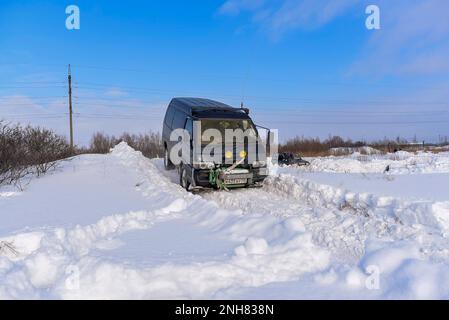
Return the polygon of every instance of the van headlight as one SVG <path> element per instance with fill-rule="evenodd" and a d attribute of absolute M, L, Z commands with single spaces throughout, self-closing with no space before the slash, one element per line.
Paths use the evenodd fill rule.
<path fill-rule="evenodd" d="M 266 166 L 266 162 L 264 161 L 254 161 L 252 164 L 253 167 L 256 168 L 262 167 Z"/>

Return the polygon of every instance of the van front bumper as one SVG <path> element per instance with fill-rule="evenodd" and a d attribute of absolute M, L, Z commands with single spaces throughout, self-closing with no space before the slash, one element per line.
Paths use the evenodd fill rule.
<path fill-rule="evenodd" d="M 263 182 L 268 175 L 268 168 L 252 168 L 244 170 L 247 172 L 241 172 L 237 171 L 229 173 L 221 173 L 219 177 L 221 181 L 226 181 L 239 180 L 243 179 L 246 180 L 246 183 L 239 183 L 234 186 L 238 186 L 243 187 L 254 185 L 254 184 Z M 192 168 L 192 180 L 193 186 L 199 187 L 210 188 L 215 186 L 210 184 L 209 179 L 210 170 L 206 169 L 196 169 Z"/>

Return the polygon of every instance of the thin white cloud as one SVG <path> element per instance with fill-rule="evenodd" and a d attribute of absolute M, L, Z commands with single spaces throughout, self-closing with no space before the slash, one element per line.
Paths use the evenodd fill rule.
<path fill-rule="evenodd" d="M 295 30 L 312 30 L 325 26 L 337 18 L 348 13 L 351 9 L 358 8 L 361 16 L 365 18 L 364 5 L 375 4 L 381 8 L 381 30 L 369 31 L 367 43 L 363 44 L 359 58 L 350 69 L 350 73 L 380 75 L 446 74 L 449 70 L 449 22 L 447 16 L 449 9 L 449 0 L 377 0 L 373 2 L 354 0 L 269 0 L 264 1 L 250 0 L 228 0 L 220 8 L 220 13 L 236 15 L 248 11 L 252 16 L 252 21 L 258 25 L 272 38 L 277 40 L 286 33 Z M 364 28 L 364 24 L 360 24 L 360 28 Z"/>
<path fill-rule="evenodd" d="M 132 133 L 160 132 L 165 109 L 165 103 L 150 103 L 139 99 L 117 98 L 104 99 L 97 92 L 83 91 L 78 90 L 79 99 L 75 97 L 73 107 L 74 119 L 75 144 L 86 147 L 90 142 L 93 133 L 100 132 L 116 136 L 126 131 Z M 36 99 L 23 95 L 12 95 L 8 96 L 0 96 L 0 119 L 8 123 L 18 123 L 49 128 L 62 135 L 68 137 L 68 106 L 67 99 Z"/>
<path fill-rule="evenodd" d="M 271 0 L 228 0 L 220 7 L 219 12 L 223 14 L 233 15 L 237 15 L 243 12 L 250 12 L 252 15 L 252 20 L 257 23 L 270 34 L 271 37 L 278 38 L 287 32 L 296 29 L 311 29 L 320 27 L 328 23 L 338 16 L 342 14 L 355 5 L 360 0 L 285 0 L 281 1 Z"/>
<path fill-rule="evenodd" d="M 128 95 L 128 93 L 120 88 L 111 88 L 105 92 L 105 95 L 111 97 L 124 97 Z"/>
<path fill-rule="evenodd" d="M 237 15 L 244 11 L 251 11 L 258 10 L 264 6 L 264 4 L 268 1 L 264 0 L 228 0 L 220 7 L 219 12 L 223 14 L 230 15 Z"/>
<path fill-rule="evenodd" d="M 382 27 L 381 31 L 374 31 L 358 60 L 354 65 L 352 71 L 355 72 L 385 75 L 441 74 L 446 74 L 449 70 L 449 25 L 447 14 L 449 10 L 449 0 L 434 0 L 418 1 L 402 0 L 390 1 L 380 0 Z"/>
<path fill-rule="evenodd" d="M 306 0 L 300 1 L 290 0 L 286 0 L 279 9 L 275 11 L 269 22 L 269 28 L 277 34 L 281 34 L 290 30 L 299 29 L 311 29 L 320 27 L 328 23 L 345 12 L 359 1 L 357 0 Z"/>

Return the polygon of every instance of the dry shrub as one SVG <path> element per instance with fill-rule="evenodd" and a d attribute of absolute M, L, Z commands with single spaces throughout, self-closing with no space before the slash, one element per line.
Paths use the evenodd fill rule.
<path fill-rule="evenodd" d="M 322 156 L 329 155 L 329 146 L 321 142 L 319 138 L 312 138 L 296 137 L 289 140 L 284 144 L 280 145 L 279 148 L 280 152 L 289 152 L 297 154 L 301 153 L 300 154 L 304 156 Z"/>
<path fill-rule="evenodd" d="M 429 147 L 425 148 L 426 153 L 427 152 L 430 152 L 434 154 L 437 154 L 445 152 L 449 152 L 449 146 L 440 146 L 438 147 Z"/>
<path fill-rule="evenodd" d="M 24 177 L 31 174 L 39 176 L 45 173 L 50 169 L 55 167 L 58 161 L 71 155 L 71 150 L 65 138 L 60 136 L 49 130 L 37 127 L 14 125 L 10 125 L 0 122 L 0 185 L 5 184 L 16 184 Z"/>
<path fill-rule="evenodd" d="M 109 136 L 102 133 L 95 133 L 92 138 L 91 140 L 90 147 L 88 150 L 92 153 L 104 154 L 109 152 L 111 148 L 115 146 L 117 141 L 115 137 L 113 136 Z"/>
<path fill-rule="evenodd" d="M 126 142 L 130 146 L 134 149 L 142 152 L 143 155 L 149 158 L 162 157 L 164 151 L 160 134 L 151 132 L 144 134 L 134 134 L 124 133 L 119 137 L 110 136 L 103 133 L 95 133 L 92 138 L 89 151 L 92 153 L 98 153 L 103 154 L 107 153 L 116 145 L 122 141 Z"/>
<path fill-rule="evenodd" d="M 295 154 L 300 154 L 303 156 L 318 156 L 341 155 L 346 155 L 350 152 L 343 149 L 341 150 L 330 150 L 336 148 L 350 148 L 361 147 L 366 145 L 366 143 L 361 141 L 354 142 L 350 139 L 344 139 L 338 136 L 332 136 L 322 141 L 318 138 L 306 138 L 303 136 L 301 137 L 296 137 L 287 141 L 286 143 L 279 146 L 279 150 L 282 152 L 291 152 Z"/>
<path fill-rule="evenodd" d="M 370 216 L 369 209 L 367 205 L 365 204 L 357 204 L 352 202 L 345 199 L 341 204 L 340 202 L 339 209 L 342 211 L 348 211 L 353 213 L 356 214 L 364 216 L 365 218 L 369 218 Z"/>
<path fill-rule="evenodd" d="M 57 161 L 68 157 L 72 154 L 70 147 L 65 138 L 58 135 L 50 130 L 41 128 L 26 127 L 25 131 L 26 141 L 26 147 L 28 148 L 29 160 L 29 165 L 34 166 L 37 175 L 45 174 L 50 169 L 54 167 L 57 163 Z"/>

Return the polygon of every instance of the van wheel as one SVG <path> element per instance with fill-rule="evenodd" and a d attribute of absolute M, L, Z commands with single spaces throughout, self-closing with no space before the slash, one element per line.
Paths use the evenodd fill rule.
<path fill-rule="evenodd" d="M 170 159 L 169 158 L 169 153 L 167 149 L 165 149 L 164 154 L 164 166 L 165 170 L 171 170 L 175 167 L 174 166 Z"/>
<path fill-rule="evenodd" d="M 190 185 L 191 184 L 188 177 L 187 172 L 187 171 L 183 165 L 181 165 L 180 168 L 180 185 L 185 189 L 188 191 L 189 191 Z"/>

